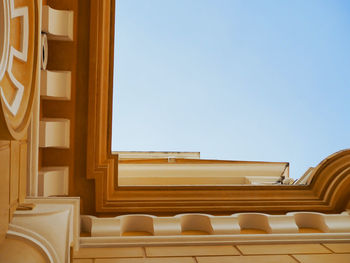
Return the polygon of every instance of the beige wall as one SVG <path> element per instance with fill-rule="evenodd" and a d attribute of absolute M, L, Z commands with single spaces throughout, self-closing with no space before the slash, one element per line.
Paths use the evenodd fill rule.
<path fill-rule="evenodd" d="M 324 262 L 343 263 L 350 262 L 350 243 L 336 243 L 330 244 L 326 243 L 320 244 L 286 244 L 264 245 L 235 245 L 213 246 L 183 246 L 173 247 L 169 246 L 165 247 L 135 247 L 113 248 L 81 248 L 74 256 L 73 263 L 176 263 L 251 263 L 326 263 Z"/>
<path fill-rule="evenodd" d="M 26 194 L 27 157 L 27 145 L 26 141 L 0 141 L 0 172 L 1 176 L 0 187 L 0 243 L 4 239 L 8 224 L 12 216 L 18 205 L 23 202 Z"/>
<path fill-rule="evenodd" d="M 46 256 L 37 248 L 33 244 L 26 241 L 20 239 L 6 238 L 0 246 L 0 262 L 13 263 L 17 262 L 36 263 L 44 263 L 48 262 Z"/>

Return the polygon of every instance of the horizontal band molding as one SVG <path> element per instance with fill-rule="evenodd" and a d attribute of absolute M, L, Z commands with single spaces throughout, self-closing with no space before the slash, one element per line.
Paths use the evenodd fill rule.
<path fill-rule="evenodd" d="M 129 213 L 151 213 L 157 215 L 171 215 L 186 212 L 198 212 L 218 214 L 231 214 L 237 212 L 262 212 L 275 214 L 293 211 L 312 211 L 328 213 L 337 213 L 343 211 L 348 203 L 350 192 L 350 150 L 341 151 L 329 157 L 311 172 L 312 183 L 308 185 L 262 186 L 235 186 L 155 187 L 118 187 L 118 155 L 111 154 L 111 134 L 113 81 L 114 11 L 113 1 L 105 0 L 91 1 L 90 12 L 90 50 L 89 81 L 88 127 L 87 150 L 87 170 L 86 179 L 95 179 L 95 204 L 96 214 L 108 216 Z"/>
<path fill-rule="evenodd" d="M 83 232 L 88 233 L 92 237 L 110 237 L 123 236 L 123 233 L 130 232 L 140 235 L 147 232 L 146 236 L 150 235 L 155 236 L 175 236 L 182 235 L 183 232 L 190 232 L 191 235 L 198 235 L 197 233 L 209 235 L 235 235 L 242 234 L 242 231 L 247 230 L 253 234 L 279 234 L 298 233 L 303 234 L 304 229 L 313 230 L 313 233 L 335 233 L 350 234 L 350 220 L 349 212 L 344 212 L 340 214 L 327 214 L 308 212 L 294 212 L 281 215 L 274 215 L 259 213 L 241 213 L 225 216 L 214 216 L 206 214 L 181 214 L 170 217 L 158 217 L 150 215 L 141 215 L 135 214 L 106 218 L 100 218 L 92 216 L 81 216 L 82 228 Z"/>
<path fill-rule="evenodd" d="M 170 211 L 177 212 L 183 211 L 223 213 L 245 211 L 265 211 L 279 213 L 291 211 L 318 211 L 327 213 L 344 210 L 348 202 L 348 198 L 349 192 L 344 190 L 350 188 L 350 150 L 345 150 L 332 155 L 314 169 L 314 177 L 311 185 L 254 186 L 208 187 L 138 187 L 140 188 L 130 187 L 126 188 L 118 187 L 108 195 L 102 210 L 110 212 L 114 211 L 123 212 L 141 211 L 164 212 Z"/>

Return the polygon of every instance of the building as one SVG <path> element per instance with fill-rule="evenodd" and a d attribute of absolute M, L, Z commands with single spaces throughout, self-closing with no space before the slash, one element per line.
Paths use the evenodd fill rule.
<path fill-rule="evenodd" d="M 288 176 L 288 163 L 266 163 L 232 162 L 199 160 L 197 154 L 127 153 L 115 154 L 111 152 L 111 124 L 114 0 L 2 0 L 0 7 L 0 85 L 1 89 L 0 140 L 0 169 L 1 173 L 0 196 L 0 262 L 71 262 L 82 263 L 131 262 L 265 262 L 350 262 L 350 150 L 343 150 L 328 157 L 316 167 L 307 171 L 298 184 L 273 184 Z M 159 185 L 160 177 L 151 179 L 147 174 L 168 170 L 167 181 Z M 211 176 L 203 176 L 211 169 L 217 174 L 221 171 L 221 183 L 211 182 Z M 189 174 L 190 169 L 192 177 L 199 174 L 200 184 L 195 177 L 189 182 L 171 174 Z M 138 177 L 129 179 L 140 166 Z M 261 173 L 264 180 L 258 179 L 254 175 Z M 238 175 L 239 179 L 231 177 L 232 173 Z"/>

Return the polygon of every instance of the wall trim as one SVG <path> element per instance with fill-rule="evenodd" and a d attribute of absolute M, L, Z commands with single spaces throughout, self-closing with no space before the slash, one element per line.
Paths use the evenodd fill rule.
<path fill-rule="evenodd" d="M 246 212 L 253 211 L 279 214 L 291 211 L 315 211 L 327 213 L 336 213 L 344 210 L 349 199 L 350 179 L 350 150 L 344 150 L 334 154 L 322 161 L 312 173 L 313 181 L 308 185 L 254 186 L 188 186 L 124 187 L 118 186 L 118 155 L 111 152 L 111 132 L 113 80 L 114 14 L 114 0 L 98 0 L 91 1 L 90 12 L 90 54 L 89 77 L 88 131 L 87 148 L 87 179 L 95 179 L 95 207 L 96 215 L 116 215 L 128 213 L 150 213 L 156 215 L 170 215 L 187 212 L 199 212 L 215 214 L 230 214 L 236 212 Z"/>

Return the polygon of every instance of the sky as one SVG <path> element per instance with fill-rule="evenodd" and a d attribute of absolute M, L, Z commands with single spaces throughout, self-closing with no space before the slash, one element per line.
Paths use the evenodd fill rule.
<path fill-rule="evenodd" d="M 350 1 L 344 0 L 177 0 L 117 0 L 114 69 L 112 151 L 199 151 L 204 159 L 267 161 L 290 162 L 290 177 L 298 178 L 310 167 L 314 167 L 330 154 L 350 147 Z"/>

